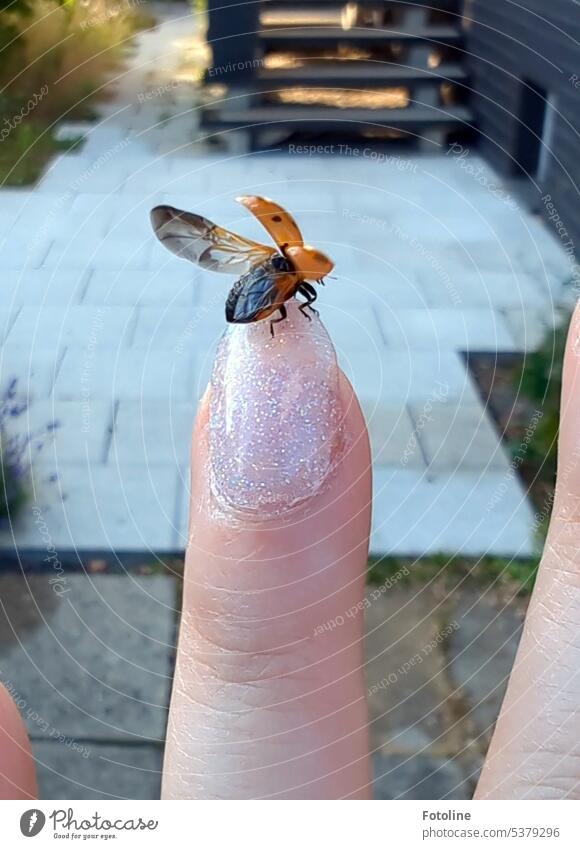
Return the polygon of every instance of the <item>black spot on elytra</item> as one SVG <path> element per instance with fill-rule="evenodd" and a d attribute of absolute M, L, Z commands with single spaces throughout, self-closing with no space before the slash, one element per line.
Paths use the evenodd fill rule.
<path fill-rule="evenodd" d="M 282 217 L 279 215 L 274 215 L 273 217 L 272 215 L 272 220 L 277 223 L 283 222 L 282 221 Z"/>

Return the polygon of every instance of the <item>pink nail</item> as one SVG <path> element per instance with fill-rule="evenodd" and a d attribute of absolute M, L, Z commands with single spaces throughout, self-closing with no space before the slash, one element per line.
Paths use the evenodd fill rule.
<path fill-rule="evenodd" d="M 316 314 L 307 309 L 303 315 L 296 301 L 287 302 L 288 318 L 275 324 L 272 339 L 269 319 L 245 325 L 230 325 L 220 343 L 211 379 L 210 426 L 210 453 L 213 490 L 218 499 L 239 510 L 260 511 L 260 515 L 275 515 L 288 509 L 314 494 L 321 486 L 331 469 L 338 439 L 340 411 L 336 354 L 327 332 Z"/>

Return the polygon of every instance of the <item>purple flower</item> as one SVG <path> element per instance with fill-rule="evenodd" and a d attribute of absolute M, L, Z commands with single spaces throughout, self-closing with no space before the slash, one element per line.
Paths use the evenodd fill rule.
<path fill-rule="evenodd" d="M 28 492 L 27 486 L 30 474 L 30 459 L 32 449 L 39 451 L 43 446 L 42 437 L 52 432 L 59 426 L 59 422 L 51 422 L 38 431 L 24 434 L 10 434 L 10 422 L 28 410 L 28 402 L 17 397 L 18 379 L 13 377 L 0 397 L 0 525 L 6 524 L 9 518 L 13 517 L 26 500 Z"/>

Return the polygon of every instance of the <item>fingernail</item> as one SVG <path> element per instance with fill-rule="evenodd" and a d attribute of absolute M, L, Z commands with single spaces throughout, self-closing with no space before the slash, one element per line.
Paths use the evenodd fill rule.
<path fill-rule="evenodd" d="M 310 497 L 321 487 L 331 470 L 339 439 L 340 411 L 336 353 L 327 332 L 316 314 L 307 309 L 310 320 L 301 312 L 295 300 L 287 303 L 288 318 L 275 324 L 272 338 L 270 319 L 244 325 L 230 325 L 220 343 L 211 380 L 209 437 L 212 487 L 217 499 L 239 510 L 260 511 L 260 515 L 276 515 Z"/>

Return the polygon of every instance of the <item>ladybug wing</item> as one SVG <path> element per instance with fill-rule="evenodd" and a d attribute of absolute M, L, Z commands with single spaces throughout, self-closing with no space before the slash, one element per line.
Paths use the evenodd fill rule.
<path fill-rule="evenodd" d="M 217 272 L 231 274 L 245 274 L 256 265 L 262 263 L 278 252 L 275 249 L 247 239 L 220 227 L 202 216 L 164 205 L 151 210 L 150 216 L 153 229 L 157 237 L 163 244 L 171 252 L 200 266 Z"/>
<path fill-rule="evenodd" d="M 276 273 L 262 266 L 255 268 L 236 282 L 230 291 L 226 304 L 226 318 L 228 322 L 245 323 L 265 318 L 272 313 L 291 296 L 296 287 L 296 276 L 286 272 Z"/>
<path fill-rule="evenodd" d="M 269 199 L 257 196 L 242 196 L 235 199 L 254 215 L 265 228 L 280 249 L 290 246 L 300 246 L 304 245 L 302 234 L 293 216 L 282 207 Z"/>

